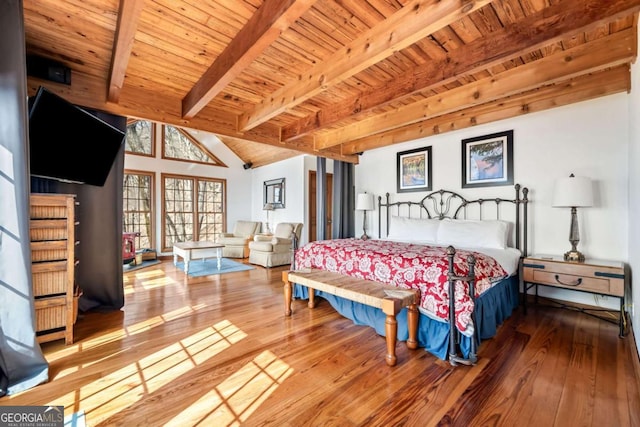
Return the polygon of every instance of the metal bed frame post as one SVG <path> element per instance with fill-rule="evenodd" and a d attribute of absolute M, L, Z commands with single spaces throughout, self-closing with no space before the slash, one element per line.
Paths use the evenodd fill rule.
<path fill-rule="evenodd" d="M 524 187 L 523 190 L 523 198 L 521 202 L 524 206 L 523 207 L 523 221 L 524 225 L 523 234 L 523 247 L 519 248 L 522 252 L 523 258 L 528 256 L 528 245 L 527 241 L 528 229 L 527 231 L 528 225 L 528 188 Z"/>
<path fill-rule="evenodd" d="M 447 254 L 449 267 L 448 270 L 449 306 L 449 362 L 453 367 L 459 364 L 472 365 L 477 362 L 477 344 L 475 336 L 476 332 L 471 335 L 469 357 L 465 358 L 458 355 L 457 347 L 458 341 L 458 333 L 455 324 L 455 285 L 456 281 L 465 281 L 469 283 L 469 296 L 475 305 L 475 258 L 472 254 L 468 256 L 467 261 L 469 268 L 469 272 L 467 276 L 456 276 L 454 272 L 454 259 L 456 251 L 452 245 L 447 248 Z M 475 314 L 472 312 L 472 321 L 475 327 Z"/>
<path fill-rule="evenodd" d="M 291 237 L 292 242 L 291 245 L 291 254 L 292 252 L 291 259 L 291 271 L 295 271 L 296 269 L 296 265 L 295 258 L 299 243 L 298 242 L 298 238 L 295 232 L 292 232 Z"/>
<path fill-rule="evenodd" d="M 479 329 L 478 331 L 477 327 L 475 308 L 471 313 L 472 324 L 474 325 L 474 333 L 471 337 L 471 341 L 469 357 L 468 357 L 472 364 L 475 364 L 477 361 L 477 347 L 479 339 L 476 341 L 476 333 L 479 338 Z M 476 298 L 475 293 L 475 258 L 472 254 L 467 259 L 469 267 L 469 292 L 471 300 L 475 307 Z"/>
<path fill-rule="evenodd" d="M 515 209 L 517 210 L 516 214 L 515 225 L 515 244 L 516 248 L 520 249 L 520 217 L 519 213 L 521 200 L 520 197 L 520 184 L 516 184 L 515 187 L 516 196 L 515 199 Z"/>
<path fill-rule="evenodd" d="M 449 302 L 449 360 L 451 364 L 455 366 L 458 358 L 456 347 L 456 343 L 455 312 L 455 286 L 453 261 L 455 254 L 455 249 L 452 245 L 447 248 L 448 266 L 448 280 Z"/>

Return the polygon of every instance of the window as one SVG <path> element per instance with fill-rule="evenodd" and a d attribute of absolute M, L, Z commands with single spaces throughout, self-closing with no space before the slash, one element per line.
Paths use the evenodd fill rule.
<path fill-rule="evenodd" d="M 219 234 L 225 231 L 225 223 L 224 194 L 225 182 L 221 180 L 198 179 L 198 184 L 198 240 L 216 241 Z"/>
<path fill-rule="evenodd" d="M 126 153 L 155 157 L 154 130 L 153 131 L 154 125 L 151 121 L 144 120 L 129 119 L 127 126 L 127 130 L 125 144 L 125 149 Z"/>
<path fill-rule="evenodd" d="M 169 125 L 164 125 L 162 128 L 163 140 L 162 157 L 169 159 L 183 161 L 194 162 L 225 167 L 227 166 L 209 151 L 198 141 L 186 131 Z"/>
<path fill-rule="evenodd" d="M 149 171 L 125 170 L 123 186 L 123 232 L 140 234 L 135 241 L 136 248 L 157 248 L 162 252 L 172 251 L 174 242 L 198 240 L 216 241 L 218 234 L 226 230 L 226 180 L 221 179 L 165 174 L 161 176 L 161 199 L 162 212 L 158 212 L 154 205 L 155 173 Z M 224 163 L 208 151 L 204 146 L 185 130 L 169 125 L 164 125 L 144 120 L 130 119 L 127 126 L 126 153 L 155 157 L 154 144 L 154 128 L 162 126 L 162 157 L 167 159 L 227 167 Z M 160 221 L 161 225 L 159 231 L 156 226 Z"/>
<path fill-rule="evenodd" d="M 171 251 L 175 242 L 205 240 L 216 241 L 219 233 L 223 232 L 226 228 L 226 180 L 218 179 L 162 174 L 163 207 L 163 251 Z"/>
<path fill-rule="evenodd" d="M 132 233 L 139 233 L 139 236 L 135 238 L 135 247 L 139 249 L 144 248 L 154 248 L 153 227 L 153 188 L 154 174 L 149 172 L 133 171 L 126 170 L 124 173 L 123 194 L 123 232 Z"/>

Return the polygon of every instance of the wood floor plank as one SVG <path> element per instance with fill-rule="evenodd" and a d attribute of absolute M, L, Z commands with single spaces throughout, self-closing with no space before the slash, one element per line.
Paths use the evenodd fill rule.
<path fill-rule="evenodd" d="M 568 363 L 568 357 L 565 344 L 569 342 L 573 336 L 573 328 L 569 325 L 561 325 L 565 320 L 563 312 L 553 308 L 529 307 L 529 313 L 525 318 L 524 325 L 531 318 L 535 318 L 536 329 L 531 329 L 531 325 L 527 325 L 527 329 L 532 332 L 531 338 L 527 345 L 526 350 L 522 352 L 516 365 L 516 371 L 523 370 L 520 374 L 512 376 L 516 379 L 522 378 L 523 384 L 517 384 L 523 389 L 514 401 L 512 410 L 505 419 L 506 422 L 524 422 L 528 425 L 553 425 L 563 388 L 552 385 L 560 382 L 566 374 Z"/>
<path fill-rule="evenodd" d="M 619 338 L 616 325 L 573 311 L 531 304 L 525 316 L 521 307 L 499 328 L 497 336 L 481 343 L 477 365 L 453 367 L 422 349 L 408 350 L 404 342 L 396 343 L 397 365 L 391 368 L 385 363 L 386 343 L 372 328 L 356 325 L 339 314 L 322 298 L 314 309 L 307 308 L 306 301 L 294 300 L 292 316 L 285 316 L 281 273 L 286 267 L 267 269 L 257 266 L 251 271 L 191 278 L 166 260 L 160 264 L 125 274 L 125 306 L 120 311 L 80 313 L 74 332 L 75 343 L 67 346 L 62 340 L 41 344 L 49 365 L 50 381 L 14 396 L 0 398 L 0 405 L 64 405 L 66 415 L 79 411 L 85 412 L 87 425 L 96 426 L 299 426 L 513 426 L 607 425 L 640 426 L 640 392 L 635 367 L 639 365 L 633 337 Z"/>

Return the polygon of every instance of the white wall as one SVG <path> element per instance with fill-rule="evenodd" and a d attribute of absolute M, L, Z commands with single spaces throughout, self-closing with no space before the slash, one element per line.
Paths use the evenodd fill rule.
<path fill-rule="evenodd" d="M 309 171 L 316 170 L 316 156 L 301 155 L 296 157 L 252 170 L 252 201 L 251 211 L 253 220 L 266 221 L 266 212 L 262 211 L 263 201 L 263 185 L 265 181 L 284 177 L 286 185 L 285 189 L 286 205 L 284 209 L 278 209 L 272 212 L 271 219 L 272 225 L 281 222 L 302 222 L 304 226 L 301 234 L 300 245 L 307 243 L 309 234 L 309 196 L 308 192 L 309 184 Z M 327 172 L 332 174 L 333 162 L 327 159 Z"/>
<path fill-rule="evenodd" d="M 231 228 L 238 219 L 250 219 L 249 205 L 252 199 L 251 170 L 245 170 L 242 166 L 243 162 L 214 135 L 209 133 L 192 130 L 191 133 L 228 167 L 215 166 L 171 160 L 161 159 L 161 132 L 155 132 L 156 142 L 156 158 L 125 154 L 125 169 L 148 171 L 155 172 L 155 205 L 158 216 L 155 224 L 156 248 L 161 248 L 160 239 L 162 235 L 161 229 L 162 225 L 159 216 L 162 211 L 160 196 L 161 192 L 161 173 L 166 173 L 213 178 L 226 179 L 227 195 L 227 226 Z"/>
<path fill-rule="evenodd" d="M 252 170 L 251 179 L 251 197 L 252 201 L 250 213 L 252 219 L 257 221 L 266 222 L 267 216 L 267 212 L 262 209 L 263 205 L 263 194 L 264 182 L 273 179 L 285 178 L 285 207 L 281 209 L 277 209 L 271 212 L 270 219 L 272 226 L 280 222 L 305 222 L 304 210 L 305 204 L 306 175 L 304 171 L 303 155 L 282 161 L 273 164 L 264 166 Z M 301 234 L 305 234 L 305 228 Z"/>
<path fill-rule="evenodd" d="M 637 62 L 632 66 L 631 81 L 632 89 L 629 104 L 629 139 L 630 143 L 629 158 L 629 212 L 629 256 L 628 260 L 632 277 L 632 295 L 629 299 L 633 305 L 630 311 L 632 315 L 632 322 L 637 348 L 640 353 L 640 220 L 640 135 L 640 66 Z M 637 278 L 635 287 L 633 283 L 634 273 Z"/>
<path fill-rule="evenodd" d="M 514 129 L 514 181 L 529 188 L 529 210 L 530 216 L 529 253 L 544 253 L 561 254 L 570 249 L 569 237 L 570 209 L 551 208 L 554 181 L 571 173 L 580 176 L 588 176 L 594 181 L 595 207 L 578 209 L 581 240 L 578 247 L 587 257 L 625 261 L 629 260 L 629 186 L 628 182 L 629 168 L 629 111 L 627 94 L 618 94 L 528 115 L 365 152 L 356 168 L 356 193 L 367 191 L 377 196 L 390 192 L 393 200 L 418 200 L 428 193 L 403 193 L 396 196 L 396 152 L 432 145 L 433 169 L 433 190 L 441 188 L 458 192 L 466 198 L 474 199 L 487 196 L 514 197 L 513 186 L 470 189 L 461 189 L 461 139 Z M 618 303 L 613 298 L 604 300 L 585 294 L 540 287 L 540 295 L 616 308 Z M 367 217 L 369 223 L 367 229 L 377 236 L 377 211 Z M 356 230 L 362 229 L 362 217 L 356 214 Z"/>

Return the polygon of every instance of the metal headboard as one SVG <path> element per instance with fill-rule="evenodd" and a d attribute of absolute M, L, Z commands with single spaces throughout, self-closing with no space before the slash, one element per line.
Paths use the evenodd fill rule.
<path fill-rule="evenodd" d="M 407 217 L 445 219 L 443 218 L 462 219 L 467 219 L 468 208 L 477 206 L 477 219 L 504 219 L 508 221 L 514 221 L 515 235 L 515 247 L 522 252 L 523 256 L 527 256 L 528 209 L 528 190 L 525 186 L 522 190 L 520 184 L 515 184 L 515 199 L 498 198 L 467 200 L 459 194 L 448 190 L 438 190 L 430 193 L 423 197 L 419 202 L 407 201 L 390 202 L 390 194 L 386 193 L 386 201 L 382 203 L 382 196 L 378 196 L 378 237 L 382 237 L 382 208 L 385 208 L 386 226 L 385 230 L 388 237 L 390 218 L 394 211 L 398 215 L 405 210 Z M 514 204 L 515 218 L 500 218 L 500 207 L 501 203 Z M 488 204 L 495 208 L 495 214 L 493 218 L 483 218 L 483 204 Z"/>

